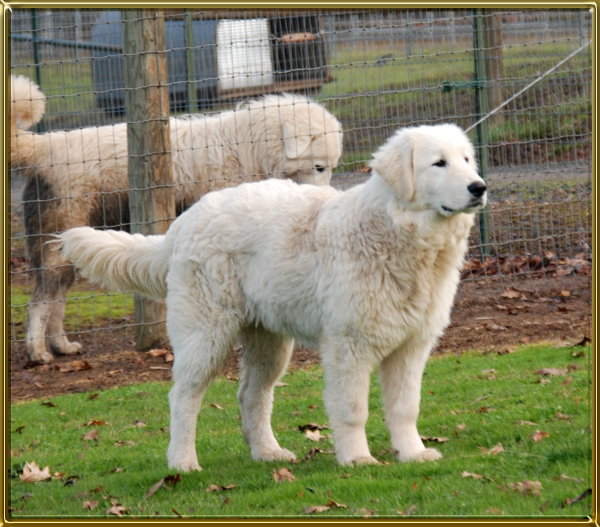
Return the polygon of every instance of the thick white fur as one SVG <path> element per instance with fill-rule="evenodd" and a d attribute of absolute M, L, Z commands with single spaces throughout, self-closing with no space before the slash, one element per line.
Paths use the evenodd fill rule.
<path fill-rule="evenodd" d="M 207 192 L 269 177 L 290 178 L 300 183 L 327 185 L 341 154 L 342 135 L 339 121 L 322 106 L 302 96 L 285 94 L 270 96 L 243 104 L 235 110 L 212 116 L 200 115 L 170 119 L 174 189 L 178 208 L 186 209 Z M 52 195 L 39 195 L 34 186 L 34 194 L 44 208 L 54 207 L 41 217 L 25 217 L 25 224 L 37 232 L 27 232 L 32 239 L 45 241 L 44 237 L 65 229 L 89 224 L 91 218 L 101 218 L 110 207 L 127 207 L 128 169 L 127 123 L 37 134 L 26 131 L 43 117 L 46 98 L 36 85 L 24 76 L 13 77 L 11 101 L 11 164 L 13 168 L 26 168 L 24 173 L 50 188 Z M 82 345 L 67 341 L 62 322 L 65 299 L 72 280 L 69 276 L 68 262 L 62 260 L 51 243 L 42 248 L 30 249 L 33 268 L 44 269 L 35 275 L 36 287 L 29 310 L 27 333 L 27 350 L 30 361 L 49 362 L 53 359 L 46 346 L 47 335 L 53 349 L 62 355 L 80 351 Z M 26 207 L 26 215 L 42 215 L 38 207 Z"/>
<path fill-rule="evenodd" d="M 168 466 L 182 470 L 199 469 L 195 445 L 196 420 L 204 391 L 221 367 L 235 341 L 241 339 L 245 345 L 239 393 L 243 430 L 255 460 L 293 459 L 295 455 L 279 446 L 270 426 L 274 384 L 286 369 L 294 340 L 320 350 L 326 383 L 324 397 L 336 443 L 339 463 L 377 463 L 370 453 L 365 432 L 370 374 L 375 365 L 380 365 L 386 415 L 393 447 L 400 461 L 438 459 L 440 452 L 424 447 L 417 430 L 422 374 L 429 354 L 448 322 L 474 212 L 485 205 L 486 196 L 475 197 L 466 187 L 474 183 L 484 185 L 475 166 L 473 148 L 465 134 L 454 125 L 401 129 L 374 155 L 372 178 L 343 194 L 329 187 L 299 186 L 291 182 L 270 180 L 208 194 L 174 222 L 167 234 L 144 245 L 132 240 L 125 245 L 144 271 L 135 274 L 123 268 L 116 243 L 100 266 L 93 248 L 107 245 L 101 237 L 118 235 L 74 229 L 61 236 L 65 254 L 95 279 L 119 286 L 162 292 L 166 275 L 167 325 L 175 355 L 171 394 L 171 439 L 168 451 Z M 160 256 L 160 264 L 151 272 L 145 263 L 151 251 Z M 146 257 L 135 256 L 144 249 Z M 444 159 L 445 166 L 434 165 Z"/>

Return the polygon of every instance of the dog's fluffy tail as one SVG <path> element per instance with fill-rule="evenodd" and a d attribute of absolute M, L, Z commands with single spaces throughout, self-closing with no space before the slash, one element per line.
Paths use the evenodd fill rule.
<path fill-rule="evenodd" d="M 131 234 L 121 231 L 102 231 L 87 227 L 80 227 L 71 229 L 59 235 L 57 242 L 61 245 L 64 256 L 80 269 L 85 277 L 106 287 L 123 291 L 134 290 L 146 296 L 158 299 L 165 297 L 167 292 L 166 279 L 171 251 L 163 235 L 144 236 L 140 234 Z"/>
<path fill-rule="evenodd" d="M 30 155 L 30 151 L 34 148 L 35 135 L 27 131 L 41 120 L 45 112 L 45 96 L 37 85 L 27 77 L 21 76 L 11 76 L 11 164 L 16 165 L 21 159 L 25 159 Z"/>

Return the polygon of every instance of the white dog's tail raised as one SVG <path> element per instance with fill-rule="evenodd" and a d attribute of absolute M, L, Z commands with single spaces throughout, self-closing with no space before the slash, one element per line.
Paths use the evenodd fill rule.
<path fill-rule="evenodd" d="M 58 236 L 58 242 L 62 247 L 63 255 L 82 271 L 83 276 L 106 287 L 123 291 L 134 290 L 146 296 L 159 299 L 165 297 L 167 292 L 166 279 L 171 251 L 163 235 L 144 236 L 140 234 L 131 234 L 121 231 L 106 231 L 96 230 L 90 227 L 81 227 L 71 229 Z"/>
<path fill-rule="evenodd" d="M 16 166 L 21 161 L 31 161 L 34 150 L 35 134 L 27 131 L 41 120 L 45 112 L 45 97 L 37 85 L 26 76 L 11 76 L 11 163 Z"/>

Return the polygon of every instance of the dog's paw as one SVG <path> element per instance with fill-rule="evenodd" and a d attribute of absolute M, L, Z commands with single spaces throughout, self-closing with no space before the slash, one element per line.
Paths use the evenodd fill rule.
<path fill-rule="evenodd" d="M 434 461 L 439 459 L 443 457 L 441 453 L 437 450 L 432 448 L 426 448 L 411 455 L 402 455 L 398 453 L 396 456 L 398 460 L 403 462 L 414 461 L 422 462 L 429 461 Z"/>
<path fill-rule="evenodd" d="M 54 359 L 53 355 L 45 350 L 40 352 L 34 353 L 29 354 L 30 366 L 35 366 L 40 365 L 47 364 L 51 363 Z"/>
<path fill-rule="evenodd" d="M 65 355 L 70 355 L 80 353 L 82 349 L 82 345 L 77 342 L 67 342 L 67 344 L 55 349 L 58 354 Z"/>
<path fill-rule="evenodd" d="M 202 471 L 202 467 L 196 462 L 183 462 L 179 463 L 175 462 L 176 463 L 169 463 L 169 468 L 184 472 L 198 471 Z"/>
<path fill-rule="evenodd" d="M 254 452 L 252 456 L 254 460 L 261 461 L 296 461 L 296 455 L 292 452 L 288 450 L 283 448 L 279 448 L 268 452 L 255 453 Z"/>
<path fill-rule="evenodd" d="M 377 459 L 370 455 L 366 455 L 364 456 L 355 457 L 350 459 L 346 459 L 338 457 L 338 462 L 342 465 L 354 465 L 377 464 L 381 464 Z"/>

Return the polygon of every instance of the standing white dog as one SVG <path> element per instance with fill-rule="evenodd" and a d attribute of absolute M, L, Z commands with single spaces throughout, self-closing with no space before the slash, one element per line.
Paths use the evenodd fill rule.
<path fill-rule="evenodd" d="M 21 168 L 28 179 L 23 193 L 25 230 L 36 285 L 29 308 L 26 345 L 29 358 L 32 362 L 48 363 L 54 358 L 46 346 L 47 337 L 51 350 L 66 355 L 78 352 L 82 348 L 79 343 L 68 341 L 63 328 L 63 317 L 66 297 L 75 275 L 69 262 L 64 260 L 54 244 L 46 244 L 52 235 L 73 227 L 85 226 L 129 229 L 127 123 L 37 134 L 26 130 L 40 121 L 45 111 L 45 96 L 34 83 L 24 76 L 12 77 L 11 122 L 11 168 Z M 283 94 L 248 102 L 234 110 L 211 116 L 201 115 L 170 119 L 174 189 L 178 212 L 186 209 L 207 192 L 271 177 L 292 179 L 300 183 L 327 185 L 343 149 L 340 122 L 321 105 L 302 96 Z"/>
<path fill-rule="evenodd" d="M 371 370 L 380 363 L 387 424 L 398 460 L 435 460 L 442 456 L 436 449 L 425 448 L 417 430 L 422 374 L 431 349 L 447 326 L 474 213 L 486 204 L 486 185 L 477 172 L 473 148 L 466 135 L 454 124 L 403 129 L 397 132 L 374 156 L 371 179 L 343 194 L 329 187 L 299 186 L 291 182 L 270 180 L 208 194 L 174 222 L 166 235 L 149 237 L 83 228 L 73 229 L 60 236 L 64 254 L 91 279 L 119 289 L 134 288 L 145 295 L 167 298 L 167 325 L 175 355 L 171 395 L 171 437 L 168 453 L 168 466 L 182 470 L 199 470 L 195 444 L 196 422 L 203 394 L 223 364 L 234 342 L 241 338 L 245 346 L 238 397 L 243 421 L 243 431 L 256 460 L 294 459 L 294 453 L 280 447 L 273 434 L 270 421 L 275 383 L 286 370 L 294 339 L 320 350 L 326 383 L 324 395 L 340 464 L 377 462 L 370 454 L 365 431 Z"/>

